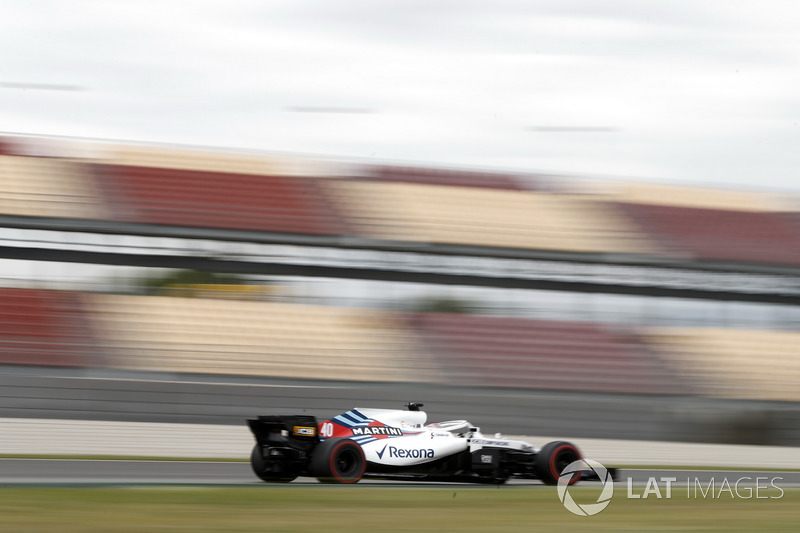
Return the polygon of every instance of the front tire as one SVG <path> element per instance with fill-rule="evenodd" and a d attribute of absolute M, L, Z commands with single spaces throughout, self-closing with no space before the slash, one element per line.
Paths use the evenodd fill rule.
<path fill-rule="evenodd" d="M 258 444 L 254 446 L 251 455 L 251 466 L 256 476 L 266 482 L 281 483 L 287 483 L 292 481 L 298 477 L 291 472 L 285 470 L 285 465 L 279 462 L 265 460 L 261 452 L 261 448 Z"/>
<path fill-rule="evenodd" d="M 360 445 L 349 439 L 340 439 L 328 439 L 316 446 L 311 459 L 311 472 L 321 483 L 336 483 L 347 484 L 359 482 L 366 468 L 366 461 L 364 453 Z"/>
<path fill-rule="evenodd" d="M 576 446 L 571 443 L 563 441 L 556 441 L 547 444 L 541 449 L 535 460 L 535 470 L 538 477 L 541 481 L 548 485 L 553 485 L 557 484 L 563 470 L 570 464 L 575 461 L 582 459 L 581 453 Z M 580 478 L 582 472 L 579 471 L 573 474 L 568 483 L 571 485 L 577 482 Z"/>

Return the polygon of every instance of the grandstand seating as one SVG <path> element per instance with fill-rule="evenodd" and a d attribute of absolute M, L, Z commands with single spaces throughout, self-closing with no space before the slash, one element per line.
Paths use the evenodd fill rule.
<path fill-rule="evenodd" d="M 622 203 L 656 205 L 666 205 L 677 207 L 708 209 L 718 209 L 740 211 L 787 211 L 790 207 L 783 196 L 761 192 L 738 190 L 645 183 L 627 183 L 613 187 L 609 194 L 603 196 L 609 200 Z"/>
<path fill-rule="evenodd" d="M 413 337 L 403 330 L 390 314 L 369 310 L 277 303 L 146 296 L 91 295 L 91 306 L 97 330 L 114 354 L 112 365 L 121 368 L 155 371 L 301 378 L 381 381 L 434 380 L 438 375 L 434 367 L 420 351 Z"/>
<path fill-rule="evenodd" d="M 767 211 L 743 211 L 637 204 L 617 204 L 646 231 L 654 237 L 662 248 L 700 260 L 800 265 L 800 225 L 793 214 Z"/>
<path fill-rule="evenodd" d="M 386 165 L 384 166 L 372 166 L 366 167 L 363 173 L 367 178 L 379 181 L 407 183 L 429 185 L 437 185 L 514 190 L 525 190 L 526 188 L 519 178 L 509 174 L 469 171 L 453 169 L 444 169 Z"/>
<path fill-rule="evenodd" d="M 100 362 L 96 345 L 89 328 L 89 322 L 80 301 L 80 294 L 70 291 L 6 288 L 0 288 L 0 364 L 55 366 L 73 367 L 78 366 L 93 366 Z"/>
<path fill-rule="evenodd" d="M 783 197 L 754 192 L 649 184 L 618 184 L 610 194 L 576 195 L 526 191 L 528 176 L 394 165 L 353 165 L 299 164 L 300 158 L 154 146 L 91 145 L 83 159 L 62 157 L 71 151 L 82 152 L 74 141 L 68 144 L 7 137 L 0 139 L 0 214 L 27 216 L 76 218 L 315 235 L 356 235 L 417 242 L 598 253 L 668 254 L 688 259 L 792 265 L 800 265 L 800 222 Z M 319 178 L 296 175 L 302 168 Z"/>
<path fill-rule="evenodd" d="M 464 385 L 528 389 L 646 394 L 692 394 L 760 400 L 800 401 L 800 333 L 722 328 L 650 328 L 634 333 L 595 323 L 438 313 L 399 315 L 381 311 L 280 303 L 157 296 L 110 295 L 56 290 L 0 288 L 0 364 L 75 367 L 104 367 L 155 372 L 366 381 L 425 381 Z"/>
<path fill-rule="evenodd" d="M 294 164 L 289 159 L 265 155 L 193 149 L 186 149 L 139 145 L 121 145 L 106 147 L 105 154 L 109 164 L 124 166 L 139 166 L 166 169 L 179 169 L 221 173 L 267 175 L 284 175 L 292 172 Z"/>
<path fill-rule="evenodd" d="M 343 232 L 340 216 L 330 206 L 313 178 L 226 173 L 140 166 L 97 165 L 97 171 L 106 181 L 112 209 L 118 220 L 141 223 L 308 234 L 339 234 Z"/>
<path fill-rule="evenodd" d="M 108 217 L 102 198 L 84 164 L 80 162 L 55 158 L 0 155 L 0 214 L 49 217 L 90 218 L 100 219 Z"/>
<path fill-rule="evenodd" d="M 644 333 L 644 339 L 660 353 L 686 379 L 694 383 L 705 394 L 724 397 L 766 400 L 800 401 L 800 333 L 793 332 L 711 328 L 654 328 Z"/>
<path fill-rule="evenodd" d="M 460 187 L 378 182 L 343 181 L 325 181 L 325 186 L 341 211 L 348 214 L 351 226 L 364 236 L 424 242 L 586 252 L 648 253 L 653 251 L 645 236 L 641 234 L 613 209 L 600 202 L 578 196 Z"/>
<path fill-rule="evenodd" d="M 15 139 L 7 137 L 0 137 L 0 155 L 14 155 L 17 153 Z"/>
<path fill-rule="evenodd" d="M 687 388 L 660 359 L 632 336 L 592 323 L 435 313 L 413 315 L 411 322 L 452 383 L 493 387 L 499 386 L 532 389 L 659 394 L 685 393 Z"/>

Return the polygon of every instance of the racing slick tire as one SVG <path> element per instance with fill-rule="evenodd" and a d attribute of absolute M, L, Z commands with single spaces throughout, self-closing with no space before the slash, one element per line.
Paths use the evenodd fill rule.
<path fill-rule="evenodd" d="M 548 485 L 553 485 L 557 484 L 562 471 L 570 464 L 575 461 L 582 459 L 581 453 L 575 445 L 565 441 L 555 441 L 544 445 L 536 457 L 535 464 L 535 471 L 539 479 L 544 483 Z M 575 483 L 581 478 L 582 470 L 573 474 L 568 483 L 570 485 Z"/>
<path fill-rule="evenodd" d="M 251 454 L 251 466 L 256 476 L 266 482 L 287 483 L 296 479 L 297 475 L 283 469 L 281 463 L 274 461 L 268 461 L 264 459 L 259 445 L 255 445 Z"/>
<path fill-rule="evenodd" d="M 347 484 L 359 482 L 366 468 L 366 459 L 361 446 L 352 440 L 344 438 L 326 439 L 317 445 L 311 458 L 310 469 L 311 474 L 323 483 L 336 483 Z"/>

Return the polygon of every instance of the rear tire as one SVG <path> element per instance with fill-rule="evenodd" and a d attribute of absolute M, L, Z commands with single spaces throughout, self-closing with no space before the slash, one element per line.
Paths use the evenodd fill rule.
<path fill-rule="evenodd" d="M 315 448 L 311 459 L 310 468 L 312 474 L 322 483 L 336 483 L 347 484 L 359 482 L 366 468 L 366 461 L 364 453 L 360 445 L 350 439 L 342 438 L 328 439 L 322 442 Z"/>
<path fill-rule="evenodd" d="M 541 449 L 535 460 L 535 470 L 537 475 L 541 481 L 548 485 L 553 485 L 557 484 L 563 470 L 570 464 L 575 461 L 582 459 L 581 453 L 576 446 L 568 442 L 562 441 L 556 441 L 547 444 Z M 582 470 L 573 474 L 568 483 L 571 485 L 577 482 L 581 478 Z"/>
<path fill-rule="evenodd" d="M 287 483 L 292 481 L 298 477 L 291 472 L 285 471 L 285 465 L 279 462 L 265 460 L 261 452 L 261 448 L 258 444 L 254 446 L 251 455 L 251 466 L 256 476 L 266 482 L 281 483 Z"/>

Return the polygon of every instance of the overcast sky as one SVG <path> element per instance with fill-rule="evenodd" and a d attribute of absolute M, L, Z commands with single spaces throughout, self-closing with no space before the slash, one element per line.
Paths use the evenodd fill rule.
<path fill-rule="evenodd" d="M 339 156 L 363 160 L 400 161 L 592 176 L 600 176 L 800 191 L 800 2 L 766 0 L 612 1 L 592 0 L 514 1 L 352 0 L 89 1 L 0 1 L 0 131 L 174 143 Z"/>

